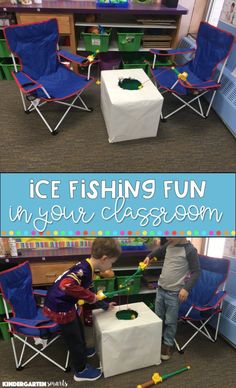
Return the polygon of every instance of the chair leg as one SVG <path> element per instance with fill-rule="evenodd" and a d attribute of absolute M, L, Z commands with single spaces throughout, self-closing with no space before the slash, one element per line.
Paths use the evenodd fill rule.
<path fill-rule="evenodd" d="M 208 331 L 205 326 L 211 320 L 212 316 L 211 316 L 204 322 L 200 321 L 202 326 L 198 327 L 190 321 L 186 321 L 188 324 L 192 326 L 196 330 L 194 333 L 182 347 L 180 347 L 180 351 L 181 351 L 194 339 L 196 335 L 200 333 L 210 340 L 211 342 L 215 342 L 214 338 L 212 338 L 212 337 Z M 206 332 L 206 333 L 203 331 L 201 330 L 205 330 Z"/>
<path fill-rule="evenodd" d="M 200 98 L 201 97 L 209 91 L 205 91 L 199 95 L 196 96 L 189 101 L 189 102 L 184 100 L 183 98 L 178 95 L 174 93 L 172 93 L 175 97 L 183 103 L 180 107 L 177 108 L 173 111 L 169 113 L 165 116 L 163 116 L 164 121 L 165 120 L 181 110 L 186 107 L 188 107 L 196 113 L 201 117 L 205 119 L 207 118 L 210 109 L 209 106 L 206 114 L 204 114 L 201 103 Z M 190 104 L 197 100 L 198 100 L 199 110 L 195 108 Z"/>
<path fill-rule="evenodd" d="M 36 110 L 35 106 L 31 103 L 30 105 L 25 112 L 27 114 L 29 114 L 35 110 Z M 40 107 L 46 104 L 47 104 L 46 100 L 45 102 L 41 102 L 36 105 L 38 107 Z"/>
<path fill-rule="evenodd" d="M 177 349 L 180 354 L 184 354 L 184 352 L 180 347 L 176 339 L 174 339 L 174 342 Z"/>
<path fill-rule="evenodd" d="M 27 109 L 25 101 L 24 96 L 21 90 L 20 89 L 20 93 L 23 106 L 25 112 Z"/>
<path fill-rule="evenodd" d="M 209 317 L 208 320 L 206 320 L 203 324 L 203 321 L 200 321 L 201 325 L 202 326 L 198 327 L 191 322 L 189 320 L 188 323 L 189 324 L 196 329 L 197 329 L 197 333 L 200 333 L 213 342 L 215 342 L 214 340 L 208 331 L 205 326 L 206 326 L 206 325 L 212 318 L 213 317 Z M 204 331 L 201 330 L 203 329 Z"/>
<path fill-rule="evenodd" d="M 72 108 L 74 104 L 78 97 L 79 98 L 81 99 L 79 100 L 83 100 L 80 98 L 80 94 L 78 94 L 73 100 L 72 102 L 63 115 L 54 129 L 53 132 L 57 131 L 57 130 L 59 126 L 62 122 L 66 116 L 69 112 L 71 108 Z M 85 107 L 88 108 L 84 110 L 86 110 L 89 108 Z M 84 105 L 86 106 L 85 103 Z"/>
<path fill-rule="evenodd" d="M 51 133 L 53 134 L 54 131 L 48 123 L 47 121 L 44 117 L 36 105 L 35 108 L 35 109 L 45 124 Z"/>
<path fill-rule="evenodd" d="M 166 122 L 167 120 L 166 119 L 163 115 L 162 111 L 161 110 L 161 115 L 160 116 L 161 122 Z"/>
<path fill-rule="evenodd" d="M 202 118 L 204 115 L 201 103 L 201 102 L 199 97 L 198 100 L 197 99 L 198 102 L 199 110 L 201 113 Z"/>
<path fill-rule="evenodd" d="M 70 354 L 68 350 L 67 352 L 65 366 L 65 371 L 68 372 L 70 371 L 70 367 L 68 367 L 69 362 L 69 358 Z"/>
<path fill-rule="evenodd" d="M 219 327 L 221 315 L 221 310 L 218 314 L 216 327 L 214 339 L 216 341 L 217 340 Z"/>
<path fill-rule="evenodd" d="M 14 337 L 13 335 L 11 338 L 11 343 L 13 351 L 14 358 L 16 367 L 17 371 L 19 366 L 19 365 L 17 356 L 15 344 Z"/>
<path fill-rule="evenodd" d="M 21 365 L 25 349 L 25 347 L 27 344 L 27 337 L 25 337 L 25 340 L 24 340 L 22 349 L 19 361 L 18 365 L 19 363 L 19 366 L 23 366 Z"/>
<path fill-rule="evenodd" d="M 59 337 L 57 336 L 53 338 L 54 339 L 50 341 L 45 347 L 40 350 L 34 347 L 28 343 L 26 344 L 30 347 L 35 350 L 36 350 L 36 353 L 32 356 L 26 361 L 25 362 L 22 366 L 25 366 L 26 365 L 33 359 L 37 356 L 41 354 L 41 355 L 45 356 L 42 352 L 51 344 Z"/>
<path fill-rule="evenodd" d="M 65 367 L 61 365 L 43 353 L 48 346 L 50 346 L 58 337 L 59 336 L 54 337 L 47 345 L 43 350 L 40 350 L 34 347 L 34 346 L 27 342 L 27 336 L 25 340 L 24 340 L 19 336 L 16 334 L 14 334 L 14 337 L 18 339 L 21 342 L 23 342 L 23 346 L 19 362 L 17 360 L 15 345 L 13 351 L 15 357 L 16 365 L 17 370 L 20 370 L 26 365 L 33 359 L 39 355 L 40 355 L 56 366 L 61 369 L 65 372 L 67 369 L 69 357 L 69 355 L 67 355 L 66 360 L 66 365 Z M 32 349 L 35 353 L 22 364 L 21 364 L 25 348 L 25 346 L 26 346 Z"/>
<path fill-rule="evenodd" d="M 76 108 L 80 110 L 84 110 L 88 112 L 92 112 L 93 110 L 93 108 L 89 108 L 85 103 L 81 97 L 81 94 L 83 93 L 81 93 L 77 95 L 75 99 L 72 103 L 68 103 L 63 101 L 53 101 L 56 103 L 60 104 L 65 105 L 72 108 Z M 74 101 L 75 102 L 77 98 L 79 98 L 81 102 L 82 106 L 74 105 Z"/>
<path fill-rule="evenodd" d="M 57 124 L 54 128 L 51 127 L 42 113 L 39 108 L 40 107 L 47 103 L 46 101 L 39 103 L 39 99 L 32 100 L 30 106 L 26 109 L 25 113 L 30 113 L 35 110 L 39 115 L 44 123 L 47 127 L 51 133 L 52 135 L 56 135 L 58 133 L 58 129 L 60 125 L 67 115 L 71 109 L 71 108 L 75 108 L 89 112 L 91 112 L 92 108 L 87 107 L 87 106 L 81 97 L 81 93 L 77 94 L 71 103 L 67 103 L 63 101 L 53 101 L 59 104 L 65 105 L 68 107 Z M 82 106 L 78 106 L 74 104 L 78 98 L 81 102 Z"/>
<path fill-rule="evenodd" d="M 216 93 L 216 90 L 215 90 L 212 95 L 208 108 L 205 116 L 208 117 L 212 104 Z"/>

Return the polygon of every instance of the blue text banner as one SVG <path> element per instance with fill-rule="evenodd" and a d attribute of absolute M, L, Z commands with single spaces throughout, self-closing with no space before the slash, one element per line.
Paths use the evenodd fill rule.
<path fill-rule="evenodd" d="M 84 174 L 76 173 L 65 174 L 57 173 L 1 173 L 1 236 L 87 236 L 206 236 L 235 235 L 235 174 L 226 174 L 170 173 L 166 174 L 156 173 L 88 173 Z"/>

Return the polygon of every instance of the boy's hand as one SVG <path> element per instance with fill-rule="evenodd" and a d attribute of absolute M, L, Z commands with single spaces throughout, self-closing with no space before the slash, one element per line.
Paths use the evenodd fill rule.
<path fill-rule="evenodd" d="M 144 262 L 148 267 L 150 263 L 150 258 L 148 256 L 144 259 L 143 263 Z"/>
<path fill-rule="evenodd" d="M 108 311 L 115 309 L 113 308 L 118 304 L 116 302 L 110 302 L 109 304 Z"/>
<path fill-rule="evenodd" d="M 178 296 L 180 303 L 184 302 L 188 297 L 189 293 L 186 289 L 182 288 L 180 291 Z"/>

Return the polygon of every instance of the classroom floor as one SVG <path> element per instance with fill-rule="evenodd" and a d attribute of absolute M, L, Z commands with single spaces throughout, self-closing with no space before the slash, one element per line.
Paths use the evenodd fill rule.
<path fill-rule="evenodd" d="M 202 336 L 198 336 L 189 346 L 183 356 L 175 352 L 171 360 L 164 362 L 160 365 L 134 371 L 104 379 L 103 377 L 96 381 L 90 383 L 86 382 L 78 383 L 74 382 L 72 372 L 67 374 L 52 365 L 48 364 L 46 360 L 37 358 L 30 364 L 21 371 L 17 372 L 14 367 L 13 355 L 10 347 L 10 343 L 5 341 L 0 341 L 1 350 L 0 354 L 1 376 L 1 381 L 21 381 L 25 382 L 34 381 L 61 382 L 61 387 L 63 381 L 67 383 L 67 387 L 92 388 L 136 388 L 137 384 L 140 384 L 150 380 L 153 373 L 157 372 L 161 374 L 169 373 L 188 365 L 192 366 L 190 370 L 179 375 L 173 377 L 163 383 L 163 387 L 170 388 L 220 388 L 224 387 L 231 388 L 235 388 L 236 375 L 235 362 L 236 350 L 219 336 L 216 343 L 212 343 Z M 192 333 L 192 329 L 186 324 L 180 324 L 177 338 L 181 341 Z M 64 360 L 65 353 L 63 349 L 63 342 L 58 343 L 54 350 L 53 354 L 57 356 L 57 360 Z M 87 343 L 92 344 L 93 328 L 87 328 Z M 100 365 L 96 355 L 90 363 L 96 366 Z M 118 362 L 122 362 L 121 358 Z"/>
<path fill-rule="evenodd" d="M 56 136 L 52 136 L 37 114 L 26 115 L 23 110 L 19 93 L 14 81 L 2 81 L 1 85 L 0 102 L 1 110 L 0 117 L 1 137 L 0 172 L 71 172 L 75 171 L 86 172 L 207 172 L 236 172 L 236 140 L 213 110 L 207 120 L 202 119 L 189 110 L 184 109 L 165 123 L 161 123 L 156 138 L 141 139 L 118 143 L 109 144 L 105 125 L 100 108 L 100 86 L 94 85 L 83 94 L 88 106 L 94 106 L 94 111 L 90 113 L 74 110 L 69 115 L 62 124 L 60 133 Z M 47 107 L 49 121 L 53 122 L 60 117 L 59 111 L 65 110 L 60 105 L 54 105 Z M 169 106 L 175 106 L 176 102 L 171 99 L 167 100 Z"/>

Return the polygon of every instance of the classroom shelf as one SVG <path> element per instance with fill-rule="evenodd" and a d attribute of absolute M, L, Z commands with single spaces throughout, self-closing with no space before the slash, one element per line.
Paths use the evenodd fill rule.
<path fill-rule="evenodd" d="M 106 27 L 115 28 L 133 28 L 138 29 L 136 28 L 147 29 L 169 29 L 173 30 L 177 29 L 177 26 L 175 25 L 169 25 L 169 26 L 162 24 L 158 24 L 152 25 L 148 24 L 128 23 L 111 23 L 107 22 L 109 23 L 102 23 L 102 26 L 106 28 Z M 81 22 L 77 22 L 76 21 L 75 26 L 84 27 L 92 27 L 90 26 L 98 27 L 99 25 L 99 23 L 91 23 Z"/>
<path fill-rule="evenodd" d="M 137 266 L 124 266 L 120 267 L 116 266 L 118 267 L 113 267 L 113 270 L 116 271 L 127 271 L 125 270 L 132 271 L 130 270 L 134 271 L 137 270 Z M 159 265 L 151 266 L 147 269 L 150 270 L 160 269 L 162 268 L 162 264 Z"/>
<path fill-rule="evenodd" d="M 141 287 L 140 292 L 139 290 L 139 294 L 154 294 L 156 293 L 156 289 L 149 289 L 145 287 Z"/>

